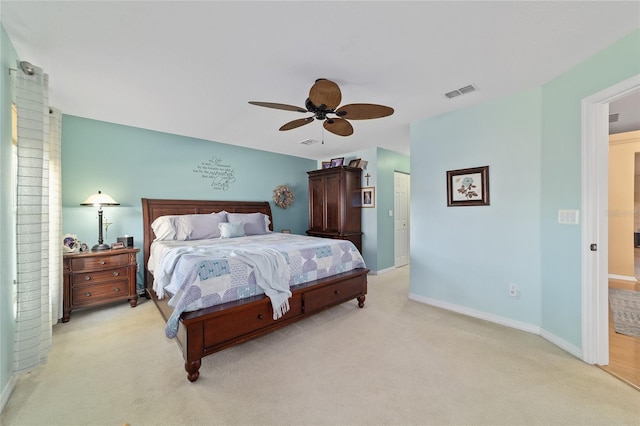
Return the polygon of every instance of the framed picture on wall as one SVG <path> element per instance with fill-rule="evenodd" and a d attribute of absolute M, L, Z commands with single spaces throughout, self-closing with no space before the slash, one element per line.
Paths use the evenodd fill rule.
<path fill-rule="evenodd" d="M 361 206 L 364 208 L 371 208 L 375 207 L 375 187 L 363 187 L 365 188 L 361 188 Z"/>
<path fill-rule="evenodd" d="M 489 195 L 489 166 L 479 167 L 447 171 L 447 206 L 481 206 L 490 204 Z"/>

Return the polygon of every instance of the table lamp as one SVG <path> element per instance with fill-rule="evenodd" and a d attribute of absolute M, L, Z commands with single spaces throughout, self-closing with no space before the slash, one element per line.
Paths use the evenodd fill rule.
<path fill-rule="evenodd" d="M 106 194 L 101 193 L 99 190 L 98 192 L 89 196 L 81 205 L 86 206 L 94 206 L 98 207 L 98 224 L 99 234 L 98 243 L 92 247 L 92 251 L 109 250 L 111 245 L 103 243 L 103 213 L 102 206 L 112 206 L 120 204 L 110 196 Z"/>

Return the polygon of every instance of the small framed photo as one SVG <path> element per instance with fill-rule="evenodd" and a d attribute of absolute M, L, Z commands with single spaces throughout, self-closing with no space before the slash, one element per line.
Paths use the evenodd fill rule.
<path fill-rule="evenodd" d="M 322 169 L 327 169 L 331 167 L 331 162 L 329 161 L 323 161 L 322 164 Z"/>
<path fill-rule="evenodd" d="M 351 160 L 349 163 L 349 167 L 355 167 L 357 168 L 361 159 L 358 158 L 358 159 Z"/>
<path fill-rule="evenodd" d="M 81 246 L 80 251 L 83 252 L 88 252 L 89 250 L 89 248 L 87 244 L 86 243 L 82 243 Z"/>
<path fill-rule="evenodd" d="M 375 187 L 363 187 L 365 188 L 361 188 L 361 206 L 364 208 L 371 208 L 375 207 Z"/>
<path fill-rule="evenodd" d="M 368 161 L 364 160 L 359 160 L 357 167 L 361 169 L 365 169 L 367 167 Z"/>
<path fill-rule="evenodd" d="M 447 171 L 447 206 L 477 206 L 490 205 L 489 192 L 489 166 L 479 167 Z"/>
<path fill-rule="evenodd" d="M 341 158 L 335 158 L 331 160 L 331 166 L 329 167 L 338 167 L 343 166 L 344 161 L 344 157 L 339 157 Z"/>

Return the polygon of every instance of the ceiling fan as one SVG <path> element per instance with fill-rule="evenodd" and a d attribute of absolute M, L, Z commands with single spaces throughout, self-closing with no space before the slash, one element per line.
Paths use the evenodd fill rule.
<path fill-rule="evenodd" d="M 305 103 L 305 108 L 285 104 L 266 102 L 250 101 L 249 104 L 265 107 L 313 114 L 313 116 L 297 119 L 289 122 L 280 127 L 280 131 L 290 130 L 310 123 L 314 120 L 324 120 L 323 127 L 330 132 L 340 136 L 348 136 L 353 134 L 353 128 L 348 120 L 359 120 L 381 118 L 393 114 L 394 108 L 376 104 L 358 103 L 344 105 L 338 108 L 341 101 L 341 92 L 339 87 L 335 82 L 322 78 L 316 80 L 310 91 Z"/>

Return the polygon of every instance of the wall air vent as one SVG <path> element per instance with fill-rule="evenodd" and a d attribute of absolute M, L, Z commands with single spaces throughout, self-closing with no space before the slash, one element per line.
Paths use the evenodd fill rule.
<path fill-rule="evenodd" d="M 475 91 L 477 89 L 472 85 L 468 85 L 466 86 L 458 89 L 445 93 L 445 96 L 450 99 L 455 97 Z"/>
<path fill-rule="evenodd" d="M 617 122 L 619 119 L 619 113 L 613 113 L 609 115 L 609 123 Z"/>
<path fill-rule="evenodd" d="M 301 141 L 298 143 L 305 145 L 309 145 L 314 144 L 319 142 L 318 140 L 312 139 L 306 139 Z"/>

